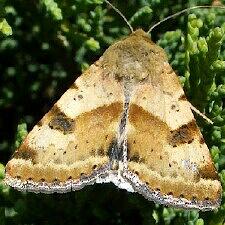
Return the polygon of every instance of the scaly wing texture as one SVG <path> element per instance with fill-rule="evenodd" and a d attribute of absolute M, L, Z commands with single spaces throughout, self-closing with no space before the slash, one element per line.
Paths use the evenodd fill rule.
<path fill-rule="evenodd" d="M 20 148 L 16 150 L 12 158 L 8 163 L 6 167 L 6 183 L 18 189 L 39 192 L 59 192 L 70 191 L 73 183 L 76 190 L 82 187 L 82 179 L 88 183 L 88 179 L 94 171 L 100 170 L 108 163 L 109 159 L 107 152 L 110 145 L 116 137 L 121 115 L 123 110 L 123 105 L 124 99 L 122 87 L 116 80 L 105 76 L 102 68 L 101 59 L 96 64 L 91 66 L 84 74 L 79 77 L 76 81 L 63 95 L 60 99 L 27 136 Z"/>
<path fill-rule="evenodd" d="M 208 149 L 201 134 L 191 111 L 189 103 L 186 99 L 182 88 L 176 75 L 168 63 L 165 62 L 163 71 L 157 80 L 137 85 L 134 90 L 130 102 L 128 132 L 128 145 L 129 149 L 128 156 L 128 169 L 137 174 L 141 182 L 147 185 L 150 191 L 144 191 L 144 189 L 137 188 L 136 190 L 140 192 L 147 198 L 152 199 L 153 193 L 158 193 L 155 199 L 156 202 L 187 208 L 192 208 L 209 209 L 218 206 L 221 193 L 221 186 Z"/>

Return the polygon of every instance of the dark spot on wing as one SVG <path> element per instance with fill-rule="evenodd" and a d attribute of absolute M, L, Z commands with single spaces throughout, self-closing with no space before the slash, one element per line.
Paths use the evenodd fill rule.
<path fill-rule="evenodd" d="M 128 161 L 139 162 L 140 158 L 140 155 L 136 152 L 128 158 Z"/>
<path fill-rule="evenodd" d="M 187 142 L 189 143 L 187 144 L 191 144 L 194 140 L 194 138 L 193 138 Z"/>
<path fill-rule="evenodd" d="M 177 99 L 180 100 L 186 101 L 187 99 L 184 93 L 183 95 L 182 95 Z"/>
<path fill-rule="evenodd" d="M 83 97 L 82 95 L 78 95 L 78 99 L 80 100 L 84 98 Z"/>
<path fill-rule="evenodd" d="M 173 111 L 176 107 L 176 105 L 174 104 L 173 105 L 172 103 L 171 108 Z"/>
<path fill-rule="evenodd" d="M 70 89 L 78 89 L 78 87 L 74 82 L 70 87 Z"/>
<path fill-rule="evenodd" d="M 107 154 L 111 160 L 111 158 L 114 158 L 115 150 L 117 147 L 116 148 L 117 145 L 116 140 L 113 140 L 109 146 L 107 153 Z"/>
<path fill-rule="evenodd" d="M 51 111 L 52 111 L 51 116 L 52 117 L 48 125 L 49 125 L 50 128 L 53 129 L 62 131 L 64 134 L 70 133 L 74 131 L 75 123 L 75 121 L 74 120 L 69 118 L 55 105 Z"/>
<path fill-rule="evenodd" d="M 117 140 L 113 140 L 115 141 L 112 141 L 108 149 L 107 154 L 109 156 L 110 160 L 113 160 L 122 161 L 123 151 L 122 145 L 120 146 L 118 146 Z"/>
<path fill-rule="evenodd" d="M 174 146 L 172 147 L 176 147 L 179 145 L 187 143 L 192 143 L 196 134 L 197 132 L 198 134 L 198 128 L 196 124 L 195 120 L 193 120 L 187 124 L 183 125 L 182 126 L 175 130 L 171 130 L 169 135 L 168 136 L 168 140 L 170 145 Z"/>
<path fill-rule="evenodd" d="M 92 155 L 90 156 L 95 156 L 95 150 L 93 148 L 90 153 Z"/>
<path fill-rule="evenodd" d="M 200 144 L 204 144 L 205 142 L 204 138 L 202 136 L 199 141 Z"/>
<path fill-rule="evenodd" d="M 97 165 L 93 165 L 92 169 L 95 170 L 97 167 Z"/>
<path fill-rule="evenodd" d="M 101 156 L 104 156 L 104 149 L 103 148 L 99 148 L 97 151 L 97 154 Z"/>
<path fill-rule="evenodd" d="M 172 104 L 171 107 L 171 109 L 177 111 L 175 112 L 179 112 L 179 106 L 176 104 Z"/>
<path fill-rule="evenodd" d="M 27 146 L 28 145 L 22 144 L 20 148 L 15 151 L 12 157 L 13 158 L 19 159 L 30 160 L 35 164 L 36 152 L 36 151 Z"/>
<path fill-rule="evenodd" d="M 199 174 L 201 178 L 215 180 L 219 180 L 219 177 L 213 164 L 209 162 L 209 163 L 200 168 L 199 169 Z"/>
<path fill-rule="evenodd" d="M 43 121 L 41 120 L 40 119 L 36 125 L 40 127 L 43 125 Z"/>

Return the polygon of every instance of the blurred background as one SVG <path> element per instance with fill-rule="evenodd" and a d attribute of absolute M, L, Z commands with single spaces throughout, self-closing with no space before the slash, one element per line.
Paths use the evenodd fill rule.
<path fill-rule="evenodd" d="M 42 194 L 22 193 L 13 190 L 3 184 L 4 170 L 5 165 L 14 151 L 19 145 L 27 133 L 42 117 L 85 69 L 99 58 L 109 45 L 131 32 L 123 19 L 102 0 L 41 0 L 37 1 L 7 0 L 0 0 L 0 224 L 124 224 L 154 224 L 223 225 L 225 218 L 225 209 L 224 192 L 222 205 L 218 211 L 214 212 L 200 213 L 196 211 L 188 211 L 162 207 L 146 200 L 137 194 L 132 194 L 117 188 L 110 184 L 104 185 L 95 185 L 74 193 L 46 195 Z M 167 21 L 154 29 L 151 34 L 152 40 L 163 47 L 166 51 L 170 62 L 173 68 L 179 76 L 189 100 L 202 112 L 206 114 L 214 123 L 213 127 L 197 116 L 198 123 L 209 147 L 224 186 L 225 183 L 225 112 L 224 108 L 225 86 L 225 9 L 198 9 Z M 149 27 L 169 15 L 191 6 L 200 5 L 225 4 L 225 1 L 193 0 L 186 1 L 178 0 L 171 1 L 163 0 L 140 0 L 118 1 L 110 1 L 124 14 L 134 28 L 141 28 L 147 31 Z"/>

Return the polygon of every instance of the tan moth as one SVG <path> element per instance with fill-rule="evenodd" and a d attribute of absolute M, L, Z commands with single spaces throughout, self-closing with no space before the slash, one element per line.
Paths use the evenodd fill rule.
<path fill-rule="evenodd" d="M 61 97 L 52 108 L 30 132 L 20 147 L 15 152 L 6 167 L 5 183 L 21 191 L 25 191 L 49 193 L 58 192 L 62 193 L 80 189 L 87 185 L 111 182 L 120 188 L 142 194 L 145 198 L 161 204 L 189 209 L 212 210 L 219 206 L 221 199 L 221 185 L 209 152 L 192 113 L 190 104 L 186 98 L 184 92 L 177 76 L 169 64 L 164 50 L 152 42 L 147 33 L 139 29 L 123 39 L 110 46 L 96 63 L 90 66 Z"/>

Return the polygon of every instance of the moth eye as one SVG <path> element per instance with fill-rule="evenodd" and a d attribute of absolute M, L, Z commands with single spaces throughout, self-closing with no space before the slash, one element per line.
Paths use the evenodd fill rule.
<path fill-rule="evenodd" d="M 72 176 L 70 176 L 66 179 L 69 180 L 73 179 L 72 178 Z"/>
<path fill-rule="evenodd" d="M 184 198 L 184 195 L 182 194 L 180 194 L 180 198 Z"/>
<path fill-rule="evenodd" d="M 173 195 L 173 192 L 170 192 L 166 195 Z"/>
<path fill-rule="evenodd" d="M 31 181 L 34 179 L 30 177 L 29 176 L 28 180 Z"/>
<path fill-rule="evenodd" d="M 45 179 L 43 178 L 40 179 L 41 182 L 45 182 Z"/>

